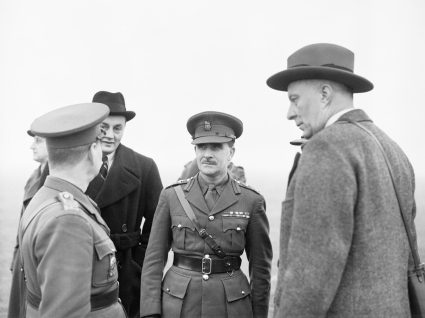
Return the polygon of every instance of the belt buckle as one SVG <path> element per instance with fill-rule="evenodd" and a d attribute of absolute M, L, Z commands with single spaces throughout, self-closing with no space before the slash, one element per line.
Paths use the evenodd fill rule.
<path fill-rule="evenodd" d="M 201 270 L 202 274 L 207 274 L 207 275 L 211 274 L 212 268 L 212 259 L 208 256 L 210 255 L 204 255 L 206 256 L 202 258 L 202 266 Z"/>

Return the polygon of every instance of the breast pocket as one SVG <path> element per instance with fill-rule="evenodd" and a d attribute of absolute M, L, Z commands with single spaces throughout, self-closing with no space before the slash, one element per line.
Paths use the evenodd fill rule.
<path fill-rule="evenodd" d="M 239 218 L 235 217 L 233 218 L 227 217 L 223 217 L 223 222 L 224 242 L 222 243 L 222 247 L 227 246 L 228 250 L 234 252 L 239 252 L 244 250 L 245 246 L 245 237 L 248 224 L 248 219 L 244 218 Z"/>
<path fill-rule="evenodd" d="M 112 241 L 108 238 L 94 244 L 95 251 L 93 269 L 92 282 L 93 286 L 98 287 L 108 285 L 113 283 L 117 281 L 118 275 L 117 270 L 117 266 L 115 254 L 116 250 L 114 245 Z"/>
<path fill-rule="evenodd" d="M 173 235 L 173 242 L 176 248 L 181 249 L 186 249 L 188 244 L 190 244 L 190 240 L 193 239 L 194 231 L 195 233 L 195 228 L 192 222 L 185 216 L 171 216 L 171 227 Z"/>

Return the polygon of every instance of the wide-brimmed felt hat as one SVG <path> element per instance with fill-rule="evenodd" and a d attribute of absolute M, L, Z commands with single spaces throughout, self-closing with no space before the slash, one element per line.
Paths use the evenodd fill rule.
<path fill-rule="evenodd" d="M 123 94 L 119 92 L 115 93 L 104 91 L 98 91 L 93 97 L 92 102 L 97 103 L 102 103 L 108 106 L 110 110 L 110 116 L 114 115 L 123 116 L 126 118 L 126 121 L 129 121 L 135 117 L 135 112 L 126 110 L 125 102 Z"/>
<path fill-rule="evenodd" d="M 346 48 L 338 45 L 326 43 L 319 43 L 306 46 L 298 50 L 288 57 L 287 64 L 287 69 L 271 76 L 267 81 L 267 85 L 275 90 L 287 91 L 288 85 L 292 82 L 300 80 L 313 79 L 323 79 L 330 80 L 341 83 L 352 89 L 353 93 L 360 93 L 369 91 L 373 89 L 373 84 L 365 78 L 358 75 L 354 74 L 354 53 Z"/>
<path fill-rule="evenodd" d="M 229 114 L 215 111 L 206 111 L 194 115 L 189 118 L 187 122 L 187 129 L 193 138 L 192 144 L 213 143 L 224 143 L 232 141 L 241 136 L 243 129 L 243 124 L 241 120 Z"/>

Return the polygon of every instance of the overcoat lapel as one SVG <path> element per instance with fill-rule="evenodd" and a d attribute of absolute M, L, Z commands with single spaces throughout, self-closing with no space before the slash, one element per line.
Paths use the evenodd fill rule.
<path fill-rule="evenodd" d="M 141 182 L 137 176 L 137 174 L 134 170 L 135 164 L 131 153 L 127 152 L 124 146 L 120 145 L 117 150 L 115 156 L 114 161 L 108 173 L 107 178 L 96 199 L 96 201 L 100 209 L 115 202 L 126 196 L 140 186 Z"/>
<path fill-rule="evenodd" d="M 229 180 L 226 184 L 221 194 L 211 212 L 211 214 L 215 214 L 220 212 L 236 203 L 239 200 L 235 193 L 231 184 L 232 180 Z"/>

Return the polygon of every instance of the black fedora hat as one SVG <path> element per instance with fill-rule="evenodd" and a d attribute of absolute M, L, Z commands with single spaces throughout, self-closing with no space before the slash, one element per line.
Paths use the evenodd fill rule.
<path fill-rule="evenodd" d="M 124 97 L 122 93 L 118 92 L 117 93 L 113 93 L 105 91 L 98 91 L 93 97 L 92 102 L 97 103 L 102 103 L 108 106 L 110 110 L 110 115 L 120 116 L 124 116 L 126 119 L 126 121 L 129 121 L 135 117 L 135 112 L 126 110 Z"/>
<path fill-rule="evenodd" d="M 351 51 L 339 45 L 324 43 L 318 43 L 306 46 L 298 50 L 288 57 L 287 64 L 287 69 L 272 76 L 267 80 L 267 85 L 275 90 L 287 91 L 288 85 L 292 82 L 300 80 L 313 79 L 323 79 L 330 80 L 341 83 L 352 89 L 353 93 L 367 92 L 373 89 L 373 84 L 368 80 L 358 75 L 354 74 L 354 53 Z"/>

